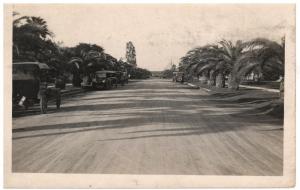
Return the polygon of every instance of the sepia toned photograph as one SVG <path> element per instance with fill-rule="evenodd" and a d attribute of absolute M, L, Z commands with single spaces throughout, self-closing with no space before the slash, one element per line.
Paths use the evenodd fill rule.
<path fill-rule="evenodd" d="M 264 186 L 285 187 L 294 185 L 295 155 L 295 6 L 290 4 L 102 4 L 7 4 L 5 8 L 5 70 L 6 98 L 5 155 L 6 184 L 10 187 L 151 187 L 169 187 L 236 186 Z M 105 176 L 117 176 L 115 184 L 106 182 Z M 69 179 L 60 178 L 60 183 L 53 180 L 61 175 Z M 135 176 L 128 184 L 125 178 Z M 81 182 L 89 179 L 99 182 Z M 208 183 L 202 181 L 205 177 L 209 178 Z M 153 176 L 149 182 L 145 181 L 147 177 Z M 217 186 L 214 179 L 221 179 Z M 229 178 L 233 184 L 225 183 Z M 181 181 L 175 176 L 182 176 Z M 29 178 L 37 180 L 28 182 Z M 157 176 L 159 180 L 154 183 Z"/>

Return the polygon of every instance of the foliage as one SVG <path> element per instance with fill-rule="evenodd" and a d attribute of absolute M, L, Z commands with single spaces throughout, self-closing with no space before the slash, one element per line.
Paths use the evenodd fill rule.
<path fill-rule="evenodd" d="M 283 75 L 284 73 L 284 47 L 276 42 L 265 39 L 258 38 L 244 43 L 244 47 L 247 48 L 240 57 L 236 60 L 235 66 L 233 70 L 237 77 L 241 77 L 249 73 L 258 67 L 266 74 L 269 73 L 269 74 L 273 73 Z"/>
<path fill-rule="evenodd" d="M 126 71 L 133 78 L 147 78 L 151 76 L 151 72 L 147 70 L 136 67 L 136 56 L 135 47 L 131 41 L 126 44 L 126 62 L 122 60 L 118 60 L 109 54 L 104 52 L 104 48 L 96 44 L 80 43 L 73 47 L 63 47 L 62 43 L 56 42 L 52 39 L 54 35 L 49 29 L 47 23 L 43 18 L 31 16 L 21 16 L 14 11 L 13 30 L 13 61 L 37 61 L 46 63 L 51 67 L 55 69 L 60 76 L 70 72 L 77 81 L 77 86 L 80 81 L 81 75 L 98 70 L 103 70 Z M 245 76 L 255 73 L 269 80 L 277 80 L 280 76 L 284 76 L 284 37 L 281 44 L 264 38 L 257 38 L 246 42 L 238 41 L 235 43 L 224 39 L 216 44 L 209 44 L 191 49 L 180 60 L 177 71 L 183 71 L 188 78 L 195 76 L 202 76 L 214 81 L 217 75 L 218 81 L 223 84 L 226 76 L 229 78 L 228 85 L 231 88 L 237 89 L 239 84 Z M 172 67 L 163 71 L 163 75 L 167 77 L 172 77 L 172 74 L 176 69 L 173 64 Z M 216 84 L 218 86 L 225 86 Z"/>
<path fill-rule="evenodd" d="M 13 12 L 14 19 L 13 22 L 13 62 L 22 61 L 36 61 L 45 63 L 57 71 L 57 75 L 69 75 L 66 73 L 72 73 L 73 77 L 73 85 L 80 86 L 82 76 L 98 70 L 105 70 L 122 71 L 126 72 L 132 76 L 132 78 L 147 78 L 151 76 L 151 72 L 145 69 L 136 68 L 136 60 L 135 49 L 131 41 L 127 43 L 126 58 L 131 62 L 129 63 L 122 60 L 118 60 L 109 54 L 104 52 L 104 48 L 96 44 L 80 43 L 73 47 L 64 47 L 62 42 L 54 42 L 52 38 L 54 35 L 48 28 L 47 22 L 43 18 L 28 16 L 20 16 L 19 13 Z"/>
<path fill-rule="evenodd" d="M 177 71 L 176 70 L 176 65 L 172 63 L 170 64 L 170 68 L 166 69 L 162 71 L 162 77 L 165 78 L 172 78 L 173 76 L 173 72 Z"/>
<path fill-rule="evenodd" d="M 195 48 L 187 52 L 187 54 L 180 59 L 179 70 L 185 72 L 187 76 L 199 76 L 199 75 L 215 80 L 215 77 L 218 76 L 218 81 L 223 84 L 225 84 L 225 76 L 229 77 L 228 85 L 230 88 L 237 89 L 239 84 L 243 79 L 246 76 L 253 72 L 265 77 L 265 79 L 277 80 L 279 77 L 284 75 L 284 39 L 282 44 L 266 39 L 258 38 L 246 42 L 238 41 L 234 44 L 231 41 L 223 40 L 215 44 L 210 44 L 200 47 Z M 218 87 L 223 85 L 216 84 Z"/>
<path fill-rule="evenodd" d="M 53 56 L 57 52 L 57 48 L 56 44 L 51 41 L 52 33 L 48 28 L 47 24 L 45 20 L 39 17 L 33 17 L 23 16 L 13 20 L 13 61 L 37 61 L 48 62 Z M 18 15 L 18 13 L 14 13 L 14 17 Z"/>
<path fill-rule="evenodd" d="M 151 73 L 151 72 L 146 69 L 138 68 L 137 67 L 133 69 L 130 74 L 130 78 L 135 79 L 145 79 L 150 78 L 152 74 Z"/>
<path fill-rule="evenodd" d="M 134 65 L 134 66 L 138 65 L 136 63 L 136 53 L 135 48 L 132 42 L 130 40 L 126 45 L 126 59 L 128 63 Z"/>

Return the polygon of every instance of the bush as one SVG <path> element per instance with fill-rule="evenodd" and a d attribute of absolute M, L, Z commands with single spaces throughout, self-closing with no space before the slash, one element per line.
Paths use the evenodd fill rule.
<path fill-rule="evenodd" d="M 138 68 L 134 68 L 130 74 L 130 78 L 133 79 L 145 79 L 150 78 L 151 74 L 152 76 L 151 72 L 146 69 Z"/>

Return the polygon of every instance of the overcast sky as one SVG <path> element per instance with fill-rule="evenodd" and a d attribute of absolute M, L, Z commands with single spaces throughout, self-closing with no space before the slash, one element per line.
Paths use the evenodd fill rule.
<path fill-rule="evenodd" d="M 293 11 L 293 6 L 274 5 L 270 6 L 262 5 L 259 6 L 239 5 L 152 5 L 91 5 L 15 5 L 13 10 L 18 12 L 22 15 L 33 16 L 39 16 L 43 18 L 47 21 L 49 28 L 55 35 L 54 41 L 63 41 L 65 46 L 73 46 L 81 42 L 98 44 L 104 48 L 106 52 L 112 55 L 118 59 L 125 56 L 125 52 L 126 42 L 132 41 L 136 49 L 137 59 L 137 63 L 139 67 L 146 68 L 150 70 L 163 70 L 168 66 L 171 60 L 177 64 L 179 60 L 186 52 L 192 48 L 210 43 L 216 42 L 224 38 L 230 40 L 247 40 L 258 37 L 263 37 L 280 42 L 281 37 L 284 36 L 287 25 L 291 18 L 290 16 Z"/>

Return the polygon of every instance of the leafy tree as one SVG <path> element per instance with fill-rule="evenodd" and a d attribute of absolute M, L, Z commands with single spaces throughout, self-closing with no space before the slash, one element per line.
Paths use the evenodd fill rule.
<path fill-rule="evenodd" d="M 201 75 L 210 86 L 215 85 L 218 87 L 225 87 L 225 77 L 228 76 L 228 87 L 231 89 L 238 89 L 240 83 L 244 77 L 252 72 L 256 73 L 259 75 L 265 75 L 266 78 L 277 79 L 281 76 L 283 76 L 284 70 L 284 41 L 280 44 L 266 39 L 258 38 L 244 43 L 238 40 L 234 45 L 231 41 L 223 40 L 216 45 L 207 45 L 190 50 L 185 56 L 181 58 L 179 69 L 185 71 L 188 76 L 195 75 Z"/>
<path fill-rule="evenodd" d="M 13 20 L 13 61 L 38 61 L 47 62 L 53 55 L 56 51 L 56 47 L 57 48 L 51 39 L 53 35 L 51 31 L 48 28 L 46 21 L 40 17 L 36 17 L 22 16 Z M 18 13 L 14 13 L 14 17 L 18 16 Z"/>
<path fill-rule="evenodd" d="M 136 53 L 135 48 L 132 42 L 130 40 L 126 45 L 126 58 L 128 63 L 134 65 L 132 66 L 136 66 L 137 65 L 136 60 Z"/>
<path fill-rule="evenodd" d="M 135 67 L 132 71 L 131 74 L 131 78 L 134 79 L 146 79 L 150 77 L 152 75 L 151 72 L 146 69 L 142 69 L 142 68 Z"/>
<path fill-rule="evenodd" d="M 205 79 L 202 81 L 208 81 L 209 86 L 210 85 L 214 85 L 215 77 L 215 72 L 217 63 L 220 61 L 219 51 L 218 46 L 217 46 L 213 44 L 211 45 L 207 45 L 202 47 L 198 47 L 191 50 L 182 58 L 181 59 L 180 63 L 180 67 L 184 69 L 187 77 L 190 78 L 193 76 L 200 76 Z"/>
<path fill-rule="evenodd" d="M 70 64 L 72 68 L 73 78 L 73 85 L 76 86 L 80 86 L 81 81 L 81 75 L 85 75 L 90 72 L 98 70 L 107 69 L 108 67 L 108 62 L 105 58 L 109 55 L 104 53 L 104 49 L 101 47 L 95 44 L 80 43 L 74 47 L 69 49 L 69 53 L 70 59 L 68 63 Z"/>
<path fill-rule="evenodd" d="M 283 76 L 284 74 L 284 49 L 283 45 L 273 41 L 267 39 L 261 38 L 256 38 L 258 39 L 251 40 L 243 44 L 243 51 L 241 55 L 237 58 L 232 70 L 231 87 L 233 89 L 238 89 L 238 86 L 244 76 L 255 70 L 264 73 L 272 73 Z"/>

